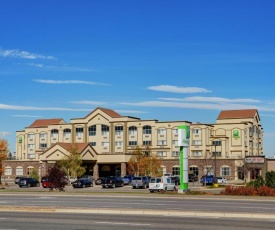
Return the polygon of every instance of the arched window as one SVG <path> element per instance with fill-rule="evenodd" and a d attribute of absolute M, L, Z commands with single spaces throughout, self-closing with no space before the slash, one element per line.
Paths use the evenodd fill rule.
<path fill-rule="evenodd" d="M 83 127 L 76 127 L 76 136 L 78 137 L 82 137 L 83 135 Z"/>
<path fill-rule="evenodd" d="M 63 133 L 64 137 L 70 137 L 71 135 L 71 129 L 64 129 Z"/>
<path fill-rule="evenodd" d="M 51 129 L 51 137 L 58 137 L 58 130 L 57 129 L 53 129 L 52 131 Z"/>
<path fill-rule="evenodd" d="M 16 168 L 16 175 L 18 176 L 23 175 L 23 167 L 19 166 L 17 167 Z"/>
<path fill-rule="evenodd" d="M 104 137 L 105 136 L 109 135 L 109 126 L 105 125 L 102 125 L 101 128 L 101 133 Z"/>
<path fill-rule="evenodd" d="M 110 166 L 106 165 L 103 165 L 102 167 L 102 171 L 109 172 L 110 170 Z"/>
<path fill-rule="evenodd" d="M 137 127 L 133 126 L 130 126 L 129 129 L 129 135 L 136 135 L 137 133 Z"/>
<path fill-rule="evenodd" d="M 204 175 L 214 175 L 214 170 L 212 166 L 210 165 L 208 165 L 204 167 Z"/>
<path fill-rule="evenodd" d="M 12 174 L 12 168 L 8 166 L 9 167 L 5 167 L 5 176 L 11 176 Z"/>
<path fill-rule="evenodd" d="M 191 165 L 189 168 L 189 173 L 193 174 L 197 176 L 199 175 L 199 171 L 198 166 L 194 165 Z"/>
<path fill-rule="evenodd" d="M 27 175 L 31 175 L 33 173 L 34 169 L 34 167 L 32 166 L 28 166 L 27 169 Z"/>
<path fill-rule="evenodd" d="M 115 135 L 123 135 L 123 126 L 116 126 L 115 129 Z"/>
<path fill-rule="evenodd" d="M 89 130 L 89 136 L 96 136 L 96 125 L 92 125 L 94 126 L 90 126 L 88 132 Z"/>
<path fill-rule="evenodd" d="M 147 126 L 149 125 L 143 127 L 143 134 L 151 134 L 151 126 Z"/>
<path fill-rule="evenodd" d="M 172 167 L 172 175 L 175 176 L 179 176 L 180 174 L 180 166 L 176 165 Z"/>

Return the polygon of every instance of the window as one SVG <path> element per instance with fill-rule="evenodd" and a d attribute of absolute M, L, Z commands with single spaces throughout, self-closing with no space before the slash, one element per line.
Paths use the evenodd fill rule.
<path fill-rule="evenodd" d="M 116 126 L 115 129 L 115 135 L 123 135 L 123 126 Z"/>
<path fill-rule="evenodd" d="M 71 135 L 71 130 L 69 129 L 64 129 L 63 133 L 64 137 L 70 137 Z"/>
<path fill-rule="evenodd" d="M 12 168 L 10 167 L 5 167 L 5 176 L 11 176 L 12 174 Z"/>
<path fill-rule="evenodd" d="M 102 125 L 101 128 L 101 133 L 104 137 L 105 136 L 109 135 L 109 127 L 105 125 Z"/>
<path fill-rule="evenodd" d="M 162 157 L 166 157 L 167 155 L 168 154 L 164 151 L 157 151 L 157 156 Z"/>
<path fill-rule="evenodd" d="M 158 140 L 158 145 L 166 145 L 166 140 L 160 140 L 159 142 Z"/>
<path fill-rule="evenodd" d="M 16 175 L 18 176 L 23 175 L 23 168 L 21 167 L 16 167 Z"/>
<path fill-rule="evenodd" d="M 175 127 L 172 131 L 172 132 L 174 135 L 178 135 L 178 129 L 176 128 Z"/>
<path fill-rule="evenodd" d="M 109 147 L 109 142 L 102 142 L 102 146 L 105 147 Z"/>
<path fill-rule="evenodd" d="M 88 130 L 89 132 L 89 136 L 96 136 L 96 125 L 92 125 L 94 126 L 90 126 Z"/>
<path fill-rule="evenodd" d="M 27 174 L 29 175 L 33 173 L 34 169 L 34 167 L 30 166 L 27 168 Z"/>
<path fill-rule="evenodd" d="M 35 158 L 35 154 L 31 153 L 33 154 L 27 154 L 27 158 L 30 159 L 34 159 Z"/>
<path fill-rule="evenodd" d="M 201 140 L 193 140 L 192 143 L 192 145 L 201 145 L 202 144 Z"/>
<path fill-rule="evenodd" d="M 221 176 L 230 176 L 231 172 L 230 174 L 231 171 L 229 166 L 222 166 L 220 172 Z"/>
<path fill-rule="evenodd" d="M 158 129 L 158 134 L 161 135 L 165 135 L 166 133 L 166 129 Z"/>
<path fill-rule="evenodd" d="M 91 147 L 92 146 L 96 146 L 96 142 L 90 142 Z"/>
<path fill-rule="evenodd" d="M 166 172 L 166 167 L 162 165 L 160 169 L 161 176 L 162 174 L 163 176 Z"/>
<path fill-rule="evenodd" d="M 189 169 L 189 173 L 193 173 L 194 175 L 198 176 L 199 174 L 198 166 L 190 166 Z"/>
<path fill-rule="evenodd" d="M 76 136 L 78 137 L 82 137 L 83 135 L 83 128 L 81 127 L 77 128 L 76 129 Z"/>
<path fill-rule="evenodd" d="M 34 139 L 35 137 L 35 135 L 33 134 L 28 134 L 28 139 Z"/>
<path fill-rule="evenodd" d="M 192 153 L 191 153 L 193 157 L 201 157 L 202 155 L 202 151 L 192 151 Z"/>
<path fill-rule="evenodd" d="M 174 146 L 178 146 L 178 140 L 173 140 L 172 143 Z"/>
<path fill-rule="evenodd" d="M 137 141 L 129 141 L 129 146 L 136 146 L 137 145 Z"/>
<path fill-rule="evenodd" d="M 151 126 L 144 126 L 143 129 L 143 134 L 151 134 Z"/>
<path fill-rule="evenodd" d="M 34 149 L 35 145 L 33 144 L 28 144 L 28 149 Z"/>
<path fill-rule="evenodd" d="M 181 155 L 180 154 L 179 151 L 173 151 L 171 156 L 173 157 L 177 157 Z"/>
<path fill-rule="evenodd" d="M 47 148 L 47 144 L 45 143 L 40 143 L 40 149 Z"/>
<path fill-rule="evenodd" d="M 130 127 L 129 128 L 129 135 L 136 135 L 137 133 L 137 127 L 133 126 L 132 126 Z"/>
<path fill-rule="evenodd" d="M 122 146 L 123 144 L 123 142 L 121 141 L 116 141 L 115 144 L 115 146 Z"/>
<path fill-rule="evenodd" d="M 47 134 L 45 133 L 40 133 L 39 137 L 40 135 L 40 138 L 46 138 L 47 136 Z"/>
<path fill-rule="evenodd" d="M 58 130 L 57 129 L 53 129 L 52 131 L 51 129 L 51 137 L 55 138 L 58 137 Z"/>
<path fill-rule="evenodd" d="M 212 166 L 205 166 L 204 169 L 204 175 L 207 175 L 205 174 L 210 175 L 214 175 L 214 170 Z"/>
<path fill-rule="evenodd" d="M 217 157 L 221 157 L 221 152 L 217 151 L 216 152 L 212 152 L 212 155 Z"/>
<path fill-rule="evenodd" d="M 201 129 L 193 129 L 192 133 L 195 134 L 201 134 Z"/>
<path fill-rule="evenodd" d="M 151 141 L 143 141 L 143 145 L 151 145 Z"/>
<path fill-rule="evenodd" d="M 176 176 L 180 175 L 180 167 L 178 166 L 173 166 L 172 169 L 172 175 L 175 175 L 173 176 L 178 175 Z"/>
<path fill-rule="evenodd" d="M 220 141 L 215 140 L 217 141 L 212 141 L 212 145 L 215 146 L 221 146 L 221 141 L 219 140 Z"/>

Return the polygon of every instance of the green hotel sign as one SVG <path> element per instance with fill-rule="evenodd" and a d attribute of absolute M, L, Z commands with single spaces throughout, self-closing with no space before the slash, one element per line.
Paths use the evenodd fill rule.
<path fill-rule="evenodd" d="M 237 140 L 238 139 L 240 138 L 240 130 L 236 129 L 234 130 L 233 131 L 233 138 Z"/>

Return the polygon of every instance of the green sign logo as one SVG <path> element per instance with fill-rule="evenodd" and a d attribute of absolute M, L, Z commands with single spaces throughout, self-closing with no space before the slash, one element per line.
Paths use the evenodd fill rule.
<path fill-rule="evenodd" d="M 19 143 L 22 143 L 22 137 L 19 137 Z"/>
<path fill-rule="evenodd" d="M 233 130 L 233 138 L 235 139 L 239 139 L 240 137 L 240 135 L 239 130 Z"/>

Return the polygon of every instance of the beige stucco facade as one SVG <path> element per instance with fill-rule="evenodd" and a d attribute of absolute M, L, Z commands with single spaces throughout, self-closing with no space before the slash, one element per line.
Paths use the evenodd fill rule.
<path fill-rule="evenodd" d="M 216 124 L 202 124 L 198 123 L 194 124 L 188 121 L 172 121 L 160 122 L 157 120 L 142 120 L 136 117 L 122 116 L 107 109 L 97 108 L 85 117 L 72 119 L 68 124 L 62 119 L 56 119 L 55 122 L 43 123 L 35 122 L 21 131 L 17 131 L 16 136 L 16 154 L 15 159 L 4 161 L 5 176 L 13 177 L 19 174 L 27 175 L 31 168 L 35 168 L 40 175 L 44 175 L 49 165 L 54 163 L 62 159 L 71 152 L 62 145 L 74 143 L 77 144 L 88 143 L 81 151 L 81 155 L 84 162 L 89 163 L 95 177 L 97 177 L 107 173 L 106 168 L 112 168 L 117 173 L 123 175 L 127 173 L 126 165 L 134 149 L 138 146 L 145 149 L 149 145 L 152 154 L 157 154 L 162 161 L 163 171 L 169 173 L 179 175 L 179 157 L 178 134 L 178 126 L 185 125 L 190 125 L 189 166 L 191 171 L 201 176 L 208 172 L 218 176 L 222 175 L 233 180 L 242 177 L 241 168 L 244 167 L 244 160 L 246 156 L 263 156 L 263 130 L 260 124 L 260 118 L 256 111 L 255 116 L 230 119 L 217 119 Z"/>

